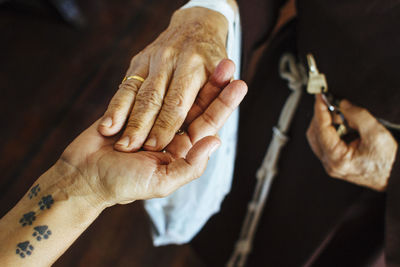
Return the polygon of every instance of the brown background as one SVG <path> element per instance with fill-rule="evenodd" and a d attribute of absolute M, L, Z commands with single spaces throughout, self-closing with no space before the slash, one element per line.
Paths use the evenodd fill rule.
<path fill-rule="evenodd" d="M 125 73 L 131 58 L 157 37 L 160 32 L 166 28 L 173 11 L 185 4 L 185 0 L 172 1 L 168 0 L 92 0 L 78 2 L 87 22 L 86 28 L 78 30 L 62 21 L 55 11 L 45 4 L 34 4 L 30 1 L 9 2 L 0 6 L 0 120 L 2 124 L 0 135 L 0 215 L 3 216 L 22 196 L 37 178 L 54 163 L 67 145 L 82 131 L 103 114 L 108 103 Z M 154 248 L 151 243 L 149 220 L 140 201 L 130 205 L 120 205 L 105 210 L 100 216 L 57 262 L 55 266 L 205 266 L 189 245 Z M 278 25 L 282 25 L 294 12 L 293 0 L 283 10 Z M 262 46 L 255 55 L 260 55 L 265 46 Z M 254 67 L 249 67 L 249 78 Z M 254 66 L 258 60 L 252 60 Z"/>
<path fill-rule="evenodd" d="M 0 120 L 2 124 L 0 135 L 0 209 L 2 217 L 19 200 L 37 178 L 56 161 L 63 150 L 80 132 L 86 128 L 102 114 L 125 73 L 131 57 L 152 41 L 168 24 L 171 13 L 187 1 L 152 0 L 136 0 L 132 1 L 120 0 L 77 1 L 87 21 L 87 27 L 81 30 L 75 29 L 62 21 L 55 11 L 45 5 L 32 6 L 31 1 L 0 4 L 0 32 L 1 36 L 0 49 Z M 122 205 L 107 209 L 57 262 L 56 266 L 202 266 L 189 246 L 171 246 L 156 248 L 152 247 L 148 220 L 141 202 L 128 205 Z"/>

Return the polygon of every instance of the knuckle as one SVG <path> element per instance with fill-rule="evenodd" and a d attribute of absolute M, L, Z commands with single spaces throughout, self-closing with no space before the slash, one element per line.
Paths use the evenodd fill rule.
<path fill-rule="evenodd" d="M 197 97 L 195 101 L 195 104 L 201 108 L 202 110 L 206 110 L 204 109 L 206 108 L 208 104 L 205 99 L 204 99 L 201 97 Z"/>
<path fill-rule="evenodd" d="M 160 58 L 167 60 L 171 59 L 175 53 L 175 49 L 173 47 L 169 46 L 165 47 L 160 48 L 158 54 Z"/>
<path fill-rule="evenodd" d="M 187 57 L 186 59 L 189 64 L 192 65 L 199 65 L 203 63 L 203 59 L 202 55 L 196 52 L 192 53 L 190 53 Z"/>
<path fill-rule="evenodd" d="M 175 115 L 177 114 L 172 114 L 164 112 L 159 117 L 156 122 L 156 127 L 161 130 L 165 130 L 174 129 L 178 122 L 183 120 L 182 117 L 178 116 Z"/>
<path fill-rule="evenodd" d="M 184 96 L 182 87 L 177 87 L 179 88 L 176 88 L 175 92 L 169 96 L 165 98 L 164 103 L 165 108 L 168 110 L 179 110 L 183 108 L 185 103 L 185 96 Z"/>
<path fill-rule="evenodd" d="M 162 99 L 162 97 L 156 89 L 154 89 L 155 87 L 150 85 L 149 87 L 143 90 L 139 91 L 139 93 L 137 97 L 137 102 L 140 108 L 147 109 L 157 109 L 161 107 Z"/>
<path fill-rule="evenodd" d="M 144 123 L 140 120 L 135 117 L 133 117 L 131 116 L 128 121 L 127 123 L 126 132 L 127 134 L 131 134 L 136 131 L 140 130 L 143 126 Z"/>
<path fill-rule="evenodd" d="M 218 128 L 216 123 L 214 119 L 214 118 L 211 117 L 209 113 L 205 112 L 202 117 L 203 117 L 203 120 L 214 129 L 217 129 Z"/>
<path fill-rule="evenodd" d="M 133 82 L 126 82 L 120 85 L 120 90 L 122 90 L 127 93 L 134 95 L 136 95 L 138 91 L 138 86 Z M 132 81 L 134 81 L 133 79 Z"/>
<path fill-rule="evenodd" d="M 229 102 L 230 101 L 226 99 L 220 96 L 219 95 L 218 99 L 220 103 L 221 103 L 223 107 L 232 112 L 234 109 L 233 104 Z"/>
<path fill-rule="evenodd" d="M 164 117 L 166 116 L 159 116 L 161 117 L 157 120 L 156 125 L 159 129 L 164 130 L 173 128 L 175 124 L 170 120 L 166 118 Z"/>
<path fill-rule="evenodd" d="M 108 107 L 108 112 L 114 113 L 122 109 L 123 109 L 124 105 L 122 101 L 120 101 L 117 99 L 111 101 Z"/>

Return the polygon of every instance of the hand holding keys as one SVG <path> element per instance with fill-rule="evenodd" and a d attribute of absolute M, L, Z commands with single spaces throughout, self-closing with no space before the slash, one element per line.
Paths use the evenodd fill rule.
<path fill-rule="evenodd" d="M 325 75 L 322 73 L 320 73 L 317 67 L 316 62 L 312 54 L 308 54 L 307 59 L 309 67 L 309 77 L 307 85 L 307 92 L 310 94 L 321 94 L 323 99 L 329 110 L 331 112 L 332 118 L 334 122 L 340 120 L 340 123 L 333 123 L 339 136 L 342 137 L 348 133 L 348 129 L 346 121 L 343 115 L 340 111 L 339 106 L 339 101 L 334 98 L 332 94 L 328 93 L 328 87 Z"/>

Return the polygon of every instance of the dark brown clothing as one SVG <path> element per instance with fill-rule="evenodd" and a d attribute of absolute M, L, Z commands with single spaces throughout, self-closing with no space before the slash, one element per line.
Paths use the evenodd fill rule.
<path fill-rule="evenodd" d="M 232 252 L 242 224 L 248 203 L 254 190 L 256 170 L 260 165 L 272 136 L 272 127 L 276 124 L 282 107 L 290 92 L 285 81 L 279 77 L 278 62 L 284 52 L 296 53 L 300 60 L 305 61 L 305 53 L 314 53 L 320 71 L 326 73 L 330 91 L 338 97 L 345 97 L 354 103 L 369 109 L 375 116 L 400 124 L 400 67 L 400 36 L 398 30 L 400 23 L 400 1 L 334 1 L 300 0 L 298 4 L 298 18 L 282 29 L 270 44 L 261 59 L 253 80 L 249 85 L 249 93 L 241 108 L 240 116 L 238 154 L 232 190 L 224 202 L 220 213 L 213 217 L 192 243 L 200 255 L 206 259 L 208 266 L 223 266 Z M 306 140 L 305 134 L 313 113 L 314 98 L 304 93 L 289 133 L 290 140 L 284 149 L 279 164 L 279 171 L 271 189 L 254 241 L 253 251 L 249 257 L 247 266 L 369 266 L 382 262 L 382 252 L 384 251 L 388 265 L 400 265 L 400 189 L 399 156 L 394 165 L 387 193 L 380 193 L 329 177 L 318 160 L 313 154 Z M 240 2 L 244 43 L 243 57 L 246 63 L 256 45 L 267 37 L 273 27 L 281 1 L 254 1 L 244 0 Z M 216 258 L 225 258 L 224 262 L 216 262 Z"/>

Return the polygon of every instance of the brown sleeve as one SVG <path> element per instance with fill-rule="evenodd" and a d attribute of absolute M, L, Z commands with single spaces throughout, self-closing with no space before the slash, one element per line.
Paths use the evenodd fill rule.
<path fill-rule="evenodd" d="M 397 154 L 396 160 L 393 166 L 392 171 L 387 190 L 386 209 L 386 219 L 385 226 L 386 224 L 385 239 L 385 250 L 386 260 L 387 266 L 400 266 L 400 149 L 398 149 Z"/>

